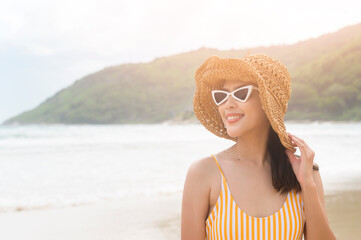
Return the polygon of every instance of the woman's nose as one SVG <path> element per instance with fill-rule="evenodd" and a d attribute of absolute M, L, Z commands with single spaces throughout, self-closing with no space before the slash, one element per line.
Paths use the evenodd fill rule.
<path fill-rule="evenodd" d="M 226 108 L 233 107 L 237 106 L 236 105 L 236 101 L 238 101 L 234 99 L 232 95 L 230 95 L 226 101 L 224 103 Z"/>

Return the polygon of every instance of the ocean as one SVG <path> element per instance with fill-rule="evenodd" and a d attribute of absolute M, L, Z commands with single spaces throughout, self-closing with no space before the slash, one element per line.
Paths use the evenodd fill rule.
<path fill-rule="evenodd" d="M 36 125 L 0 126 L 0 212 L 27 210 L 41 208 L 55 208 L 97 203 L 103 201 L 114 201 L 132 196 L 156 195 L 169 194 L 182 191 L 185 178 L 188 168 L 193 161 L 217 152 L 233 145 L 233 141 L 219 138 L 209 132 L 201 124 L 167 124 L 84 125 Z M 361 188 L 361 123 L 332 123 L 324 122 L 302 123 L 285 123 L 288 131 L 304 139 L 315 152 L 315 162 L 319 164 L 325 193 L 339 190 Z"/>

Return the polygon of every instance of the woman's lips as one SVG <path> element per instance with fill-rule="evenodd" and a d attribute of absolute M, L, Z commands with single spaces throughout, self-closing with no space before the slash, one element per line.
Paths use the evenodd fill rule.
<path fill-rule="evenodd" d="M 233 123 L 238 121 L 245 115 L 241 114 L 228 114 L 227 116 L 226 114 L 226 119 L 228 123 Z"/>

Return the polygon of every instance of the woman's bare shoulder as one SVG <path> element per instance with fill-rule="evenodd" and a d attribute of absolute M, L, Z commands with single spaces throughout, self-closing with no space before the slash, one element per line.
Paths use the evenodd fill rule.
<path fill-rule="evenodd" d="M 212 166 L 211 167 L 212 160 L 209 156 L 193 161 L 190 165 L 187 172 L 184 184 L 183 191 L 183 204 L 185 209 L 191 208 L 195 208 L 196 205 L 198 209 L 204 209 L 206 215 L 208 200 L 209 202 L 209 196 L 211 189 L 211 174 L 210 174 Z"/>
<path fill-rule="evenodd" d="M 210 188 L 211 184 L 215 182 L 219 182 L 219 177 L 220 177 L 218 168 L 215 160 L 214 157 L 216 157 L 218 161 L 218 156 L 222 156 L 223 155 L 225 151 L 220 151 L 220 152 L 213 154 L 213 156 L 209 155 L 195 160 L 191 163 L 188 169 L 187 176 L 188 179 L 193 182 L 197 182 L 201 184 L 205 187 Z"/>
<path fill-rule="evenodd" d="M 205 157 L 197 159 L 191 163 L 188 170 L 188 174 L 196 175 L 200 177 L 201 178 L 207 178 L 214 169 L 214 161 L 212 156 L 205 156 Z"/>

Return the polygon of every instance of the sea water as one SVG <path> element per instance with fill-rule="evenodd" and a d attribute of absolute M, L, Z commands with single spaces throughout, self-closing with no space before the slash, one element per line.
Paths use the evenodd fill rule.
<path fill-rule="evenodd" d="M 182 191 L 187 170 L 192 162 L 220 151 L 231 146 L 234 142 L 214 135 L 199 124 L 172 124 L 126 125 L 36 125 L 0 126 L 0 212 L 44 208 L 64 207 L 95 203 L 103 201 L 112 201 L 134 196 L 170 194 Z M 314 161 L 319 164 L 325 192 L 344 188 L 360 188 L 361 157 L 361 123 L 323 123 L 315 122 L 313 123 L 286 123 L 286 130 L 305 140 L 316 153 Z M 299 150 L 295 154 L 301 154 Z"/>

